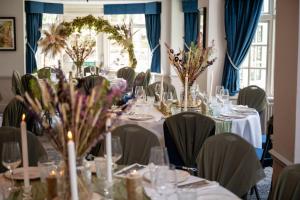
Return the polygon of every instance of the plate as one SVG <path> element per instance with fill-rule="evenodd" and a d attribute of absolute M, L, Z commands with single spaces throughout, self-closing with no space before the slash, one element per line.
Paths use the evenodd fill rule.
<path fill-rule="evenodd" d="M 153 116 L 148 114 L 132 114 L 134 115 L 129 115 L 128 118 L 132 120 L 141 121 L 153 119 Z"/>
<path fill-rule="evenodd" d="M 244 115 L 232 113 L 224 113 L 220 114 L 220 115 L 225 117 L 237 119 L 242 119 L 247 117 Z"/>
<path fill-rule="evenodd" d="M 24 168 L 18 168 L 14 170 L 13 169 L 13 173 L 12 177 L 10 177 L 9 171 L 5 172 L 5 174 L 4 174 L 7 178 L 13 178 L 11 179 L 18 180 L 23 180 Z M 29 174 L 29 179 L 36 179 L 40 178 L 40 169 L 37 167 L 30 167 L 28 168 Z"/>
<path fill-rule="evenodd" d="M 176 173 L 177 177 L 176 175 L 177 181 L 178 183 L 186 181 L 190 176 L 190 175 L 187 171 L 181 170 L 176 169 Z M 145 172 L 143 176 L 145 180 L 149 181 L 150 183 L 151 179 L 150 172 L 148 171 L 146 172 Z"/>

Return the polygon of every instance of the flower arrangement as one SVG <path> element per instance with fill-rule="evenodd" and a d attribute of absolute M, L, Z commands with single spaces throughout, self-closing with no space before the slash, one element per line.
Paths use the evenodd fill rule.
<path fill-rule="evenodd" d="M 174 66 L 176 72 L 177 72 L 178 76 L 183 84 L 184 84 L 186 74 L 188 77 L 188 86 L 192 86 L 194 82 L 202 72 L 203 72 L 211 65 L 215 62 L 216 58 L 211 58 L 212 56 L 214 45 L 214 41 L 212 41 L 212 45 L 206 48 L 204 48 L 202 42 L 201 35 L 200 33 L 200 37 L 198 39 L 198 43 L 196 44 L 192 43 L 188 51 L 181 50 L 177 53 L 166 44 L 165 44 L 167 48 L 168 51 L 169 61 L 172 66 Z"/>
<path fill-rule="evenodd" d="M 41 102 L 35 98 L 33 98 L 26 93 L 25 98 L 19 97 L 24 103 L 28 102 L 27 105 L 30 108 L 42 125 L 46 133 L 50 138 L 54 146 L 63 156 L 66 161 L 67 159 L 67 132 L 70 131 L 72 132 L 75 144 L 76 154 L 78 158 L 83 157 L 97 142 L 103 138 L 103 134 L 105 131 L 105 123 L 108 116 L 112 115 L 110 109 L 114 102 L 118 100 L 123 92 L 126 88 L 126 82 L 121 82 L 112 86 L 105 80 L 98 86 L 93 89 L 90 95 L 86 95 L 76 90 L 72 82 L 73 81 L 67 82 L 64 75 L 61 70 L 57 70 L 59 80 L 56 91 L 51 84 L 45 81 L 41 86 L 42 94 L 42 100 Z M 53 118 L 59 118 L 59 119 L 55 126 L 48 120 L 42 117 L 46 111 Z"/>
<path fill-rule="evenodd" d="M 84 62 L 89 56 L 95 52 L 95 50 L 94 48 L 96 44 L 96 41 L 90 37 L 79 37 L 78 33 L 77 35 L 76 33 L 75 36 L 71 36 L 69 40 L 70 45 L 66 46 L 65 52 L 66 52 L 69 57 L 70 57 L 76 66 L 77 74 L 78 75 L 82 74 L 82 66 Z"/>

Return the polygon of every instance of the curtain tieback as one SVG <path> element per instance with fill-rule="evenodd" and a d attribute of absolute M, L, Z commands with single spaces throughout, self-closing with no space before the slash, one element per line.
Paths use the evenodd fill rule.
<path fill-rule="evenodd" d="M 188 43 L 184 42 L 184 46 L 189 50 L 190 50 L 190 47 L 186 44 Z"/>
<path fill-rule="evenodd" d="M 26 43 L 33 54 L 35 54 L 35 52 L 31 45 L 30 46 L 29 42 Z"/>
<path fill-rule="evenodd" d="M 158 48 L 160 45 L 160 43 L 159 43 L 151 50 L 151 54 L 155 54 L 154 53 Z"/>
<path fill-rule="evenodd" d="M 229 61 L 234 69 L 238 71 L 240 70 L 234 63 L 231 58 L 228 52 L 228 50 L 226 53 L 229 60 Z"/>

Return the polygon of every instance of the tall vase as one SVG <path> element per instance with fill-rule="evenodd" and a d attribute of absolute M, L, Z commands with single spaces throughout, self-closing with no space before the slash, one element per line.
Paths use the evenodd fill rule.
<path fill-rule="evenodd" d="M 80 62 L 76 62 L 74 63 L 76 67 L 76 72 L 75 77 L 80 78 L 84 77 L 83 76 L 82 71 L 82 63 Z"/>
<path fill-rule="evenodd" d="M 193 86 L 188 86 L 187 89 L 188 87 L 187 92 L 187 102 L 188 100 L 187 104 L 188 108 L 191 107 L 193 107 L 194 106 L 193 99 L 191 91 L 191 87 Z M 182 108 L 184 105 L 185 97 L 184 99 L 185 95 L 185 88 L 183 85 L 181 92 L 181 99 L 180 97 L 181 103 Z"/>
<path fill-rule="evenodd" d="M 91 171 L 88 166 L 84 163 L 82 158 L 77 158 L 76 161 L 77 177 L 78 189 L 79 199 L 82 200 L 90 200 L 92 197 L 92 188 Z M 59 167 L 58 188 L 58 199 L 61 200 L 71 200 L 71 192 L 70 183 L 69 170 L 68 161 L 66 160 L 61 162 Z"/>

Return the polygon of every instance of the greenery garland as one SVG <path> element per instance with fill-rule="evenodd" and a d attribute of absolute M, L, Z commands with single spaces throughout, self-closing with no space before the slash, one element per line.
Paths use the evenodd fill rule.
<path fill-rule="evenodd" d="M 137 64 L 137 61 L 134 52 L 134 47 L 132 41 L 132 39 L 131 26 L 128 27 L 124 24 L 120 26 L 118 25 L 112 25 L 106 20 L 100 17 L 97 18 L 91 15 L 87 15 L 89 16 L 82 17 L 78 17 L 72 21 L 70 22 L 62 22 L 61 25 L 63 25 L 63 34 L 67 36 L 69 36 L 73 33 L 77 31 L 80 32 L 80 30 L 84 27 L 88 27 L 89 29 L 93 29 L 98 33 L 102 32 L 107 34 L 109 35 L 108 39 L 116 41 L 119 45 L 120 45 L 128 52 L 129 58 L 129 66 L 133 68 L 135 68 Z"/>

